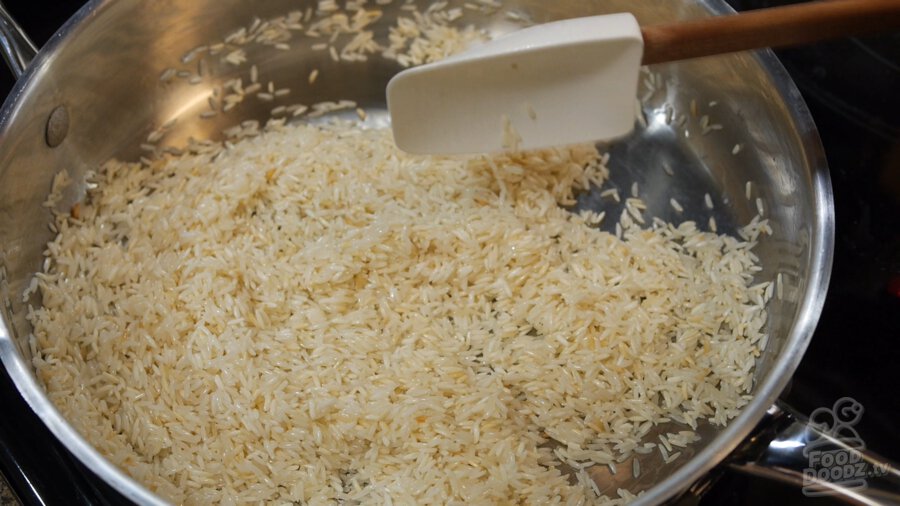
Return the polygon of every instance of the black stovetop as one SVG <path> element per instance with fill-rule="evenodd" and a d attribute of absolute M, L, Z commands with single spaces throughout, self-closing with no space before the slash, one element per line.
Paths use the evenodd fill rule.
<path fill-rule="evenodd" d="M 834 188 L 837 228 L 834 270 L 826 302 L 815 336 L 783 399 L 804 414 L 847 395 L 865 406 L 865 414 L 856 428 L 868 447 L 894 460 L 900 460 L 900 436 L 896 430 L 900 399 L 893 391 L 893 368 L 900 364 L 900 92 L 900 34 L 868 39 L 845 40 L 777 52 L 807 100 L 826 149 Z M 70 456 L 27 407 L 4 371 L 0 370 L 0 469 L 24 504 L 117 504 L 124 501 Z M 829 499 L 807 499 L 796 489 L 726 471 L 709 493 L 699 502 L 706 505 L 785 504 L 833 504 Z M 6 1 L 7 7 L 40 45 L 83 3 L 72 0 Z M 784 0 L 729 0 L 738 10 L 788 3 Z M 2 72 L 0 91 L 5 95 L 13 84 L 8 72 Z"/>

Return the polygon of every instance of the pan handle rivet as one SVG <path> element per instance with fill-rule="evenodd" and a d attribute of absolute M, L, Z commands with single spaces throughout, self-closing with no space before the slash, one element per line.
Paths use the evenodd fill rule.
<path fill-rule="evenodd" d="M 48 146 L 53 148 L 61 144 L 67 134 L 69 126 L 69 117 L 67 109 L 63 104 L 55 108 L 50 114 L 46 125 L 45 140 Z"/>

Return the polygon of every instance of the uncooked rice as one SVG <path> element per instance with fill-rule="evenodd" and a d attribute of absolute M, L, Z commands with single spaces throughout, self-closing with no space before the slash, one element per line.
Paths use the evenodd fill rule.
<path fill-rule="evenodd" d="M 468 158 L 414 157 L 397 151 L 388 131 L 338 124 L 278 127 L 219 149 L 200 141 L 191 147 L 198 153 L 154 161 L 150 167 L 116 162 L 105 164 L 74 220 L 69 212 L 57 215 L 58 236 L 48 246 L 46 271 L 36 276 L 44 305 L 31 309 L 36 374 L 63 415 L 110 460 L 166 499 L 191 504 L 223 502 L 508 503 L 597 502 L 596 487 L 569 480 L 559 455 L 581 467 L 624 461 L 642 445 L 645 428 L 670 420 L 724 424 L 746 403 L 765 318 L 765 285 L 752 284 L 757 267 L 750 247 L 767 224 L 757 219 L 741 231 L 748 241 L 698 230 L 694 223 L 615 224 L 622 239 L 588 225 L 592 217 L 564 210 L 574 203 L 573 191 L 602 185 L 608 173 L 593 146 Z M 665 437 L 658 447 L 664 459 L 677 459 Z M 602 501 L 635 497 L 622 490 Z"/>
<path fill-rule="evenodd" d="M 634 478 L 642 473 L 636 456 L 658 451 L 666 463 L 682 455 L 671 450 L 699 440 L 693 429 L 659 436 L 660 443 L 647 441 L 650 428 L 673 421 L 694 429 L 701 420 L 724 425 L 748 401 L 754 361 L 764 346 L 765 303 L 783 282 L 753 284 L 759 261 L 750 250 L 769 224 L 759 216 L 738 232 L 743 240 L 718 234 L 712 216 L 706 233 L 691 221 L 675 225 L 645 217 L 636 182 L 612 234 L 599 230 L 606 212 L 568 211 L 576 192 L 605 184 L 608 156 L 590 145 L 483 157 L 420 158 L 397 151 L 388 132 L 347 122 L 284 126 L 286 115 L 316 117 L 353 108 L 361 121 L 367 114 L 351 100 L 273 107 L 278 122 L 247 121 L 225 131 L 225 143 L 192 140 L 184 149 L 154 146 L 166 129 L 155 130 L 142 148 L 160 159 L 142 158 L 142 165 L 110 161 L 89 182 L 86 200 L 56 216 L 42 271 L 27 287 L 25 297 L 39 291 L 43 305 L 29 310 L 35 370 L 57 408 L 102 454 L 152 490 L 175 503 L 427 504 L 432 503 L 620 504 L 636 497 L 625 488 L 605 497 L 587 470 L 605 464 L 613 475 L 631 457 Z M 242 45 L 257 43 L 287 50 L 292 30 L 331 41 L 314 44 L 336 61 L 361 61 L 374 52 L 407 66 L 438 60 L 486 37 L 478 30 L 447 25 L 463 15 L 440 1 L 422 12 L 409 1 L 383 46 L 366 29 L 381 14 L 347 2 L 353 20 L 331 0 L 318 2 L 318 21 L 310 9 L 239 28 L 219 42 L 186 53 L 187 62 L 205 53 L 237 67 L 249 63 Z M 221 104 L 215 87 L 201 119 L 231 110 L 250 94 L 267 103 L 291 93 L 259 82 L 259 70 L 252 64 L 246 89 L 239 78 L 224 83 Z M 58 208 L 69 174 L 60 171 L 44 206 Z M 202 58 L 196 73 L 166 69 L 159 80 L 200 79 Z M 464 6 L 484 13 L 500 7 L 494 0 Z M 519 143 L 512 123 L 502 120 L 511 149 Z M 671 109 L 666 120 L 683 126 L 687 118 Z M 656 91 L 662 77 L 649 72 L 645 84 Z M 635 103 L 639 124 L 647 125 L 640 102 Z M 353 35 L 346 45 L 334 46 L 341 34 Z M 621 202 L 615 188 L 599 193 Z M 306 81 L 313 85 L 320 71 L 313 68 Z"/>

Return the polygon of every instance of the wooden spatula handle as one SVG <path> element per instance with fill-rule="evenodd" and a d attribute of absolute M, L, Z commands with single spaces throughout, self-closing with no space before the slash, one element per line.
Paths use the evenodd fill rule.
<path fill-rule="evenodd" d="M 813 42 L 836 37 L 872 34 L 900 27 L 900 0 L 820 0 L 812 2 L 750 11 L 735 15 L 715 17 L 679 23 L 654 25 L 643 27 L 644 49 L 643 64 L 652 64 L 765 47 L 781 47 Z"/>

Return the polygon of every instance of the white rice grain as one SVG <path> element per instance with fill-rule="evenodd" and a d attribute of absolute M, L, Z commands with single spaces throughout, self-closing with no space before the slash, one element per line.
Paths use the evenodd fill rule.
<path fill-rule="evenodd" d="M 159 80 L 163 82 L 168 82 L 172 80 L 175 76 L 177 71 L 175 68 L 166 68 L 160 75 Z"/>

